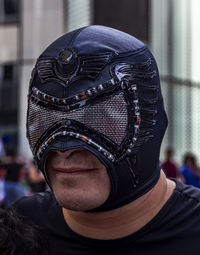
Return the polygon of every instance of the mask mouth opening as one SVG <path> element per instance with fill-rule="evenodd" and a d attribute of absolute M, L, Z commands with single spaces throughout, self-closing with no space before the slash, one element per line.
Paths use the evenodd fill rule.
<path fill-rule="evenodd" d="M 108 159 L 112 162 L 116 161 L 115 160 L 114 153 L 116 149 L 117 151 L 117 144 L 115 143 L 107 137 L 98 132 L 93 130 L 93 129 L 87 127 L 81 123 L 77 122 L 73 120 L 62 120 L 59 122 L 57 122 L 47 130 L 45 134 L 43 134 L 42 138 L 41 136 L 40 143 L 36 144 L 35 150 L 36 156 L 39 160 L 40 160 L 43 154 L 52 142 L 56 142 L 56 140 L 60 140 L 62 138 L 70 138 L 66 140 L 66 146 L 63 146 L 63 148 L 58 148 L 62 151 L 66 151 L 69 148 L 73 148 L 73 145 L 68 145 L 70 139 L 71 138 L 75 141 L 79 141 L 95 149 L 105 156 Z"/>
<path fill-rule="evenodd" d="M 67 137 L 61 136 L 56 138 L 58 139 L 52 141 L 46 149 L 38 163 L 39 168 L 41 169 L 44 175 L 46 181 L 49 187 L 53 190 L 51 186 L 50 180 L 48 176 L 47 161 L 49 156 L 49 152 L 57 150 L 63 152 L 74 149 L 82 149 L 88 151 L 98 158 L 99 161 L 105 166 L 107 170 L 107 174 L 109 175 L 111 184 L 110 196 L 109 197 L 115 194 L 117 186 L 116 183 L 116 179 L 115 175 L 113 171 L 114 167 L 114 165 L 107 157 L 103 155 L 93 147 L 87 144 L 83 141 L 75 138 L 66 136 Z M 38 158 L 36 158 L 37 162 Z"/>

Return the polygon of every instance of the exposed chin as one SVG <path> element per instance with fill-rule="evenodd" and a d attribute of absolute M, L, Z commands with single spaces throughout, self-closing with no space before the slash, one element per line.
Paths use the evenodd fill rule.
<path fill-rule="evenodd" d="M 66 209 L 74 211 L 86 211 L 91 210 L 100 206 L 107 200 L 108 195 L 104 197 L 99 197 L 93 194 L 92 198 L 91 195 L 81 193 L 81 195 L 76 195 L 72 194 L 72 195 L 63 192 L 61 195 L 60 191 L 58 194 L 55 190 L 54 192 L 56 199 L 60 206 Z"/>
<path fill-rule="evenodd" d="M 94 202 L 86 200 L 84 201 L 83 199 L 79 200 L 80 199 L 74 200 L 68 200 L 56 198 L 58 202 L 61 207 L 67 209 L 67 210 L 78 211 L 88 211 L 98 207 L 102 204 L 104 203 L 102 202 Z"/>

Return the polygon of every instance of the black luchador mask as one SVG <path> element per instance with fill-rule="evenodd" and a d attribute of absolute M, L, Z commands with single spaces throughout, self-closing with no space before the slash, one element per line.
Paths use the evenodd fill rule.
<path fill-rule="evenodd" d="M 134 200 L 150 190 L 157 183 L 160 173 L 160 166 L 159 159 L 160 147 L 167 124 L 167 120 L 163 105 L 158 71 L 155 60 L 148 48 L 140 41 L 130 35 L 114 29 L 102 26 L 90 26 L 76 30 L 61 37 L 51 44 L 39 57 L 33 70 L 29 89 L 27 123 L 27 135 L 32 152 L 39 167 L 45 176 L 47 183 L 49 183 L 48 176 L 45 169 L 45 162 L 49 151 L 55 149 L 64 151 L 75 148 L 83 148 L 91 152 L 106 166 L 111 183 L 111 191 L 108 200 L 102 205 L 94 210 L 98 211 L 114 209 Z"/>

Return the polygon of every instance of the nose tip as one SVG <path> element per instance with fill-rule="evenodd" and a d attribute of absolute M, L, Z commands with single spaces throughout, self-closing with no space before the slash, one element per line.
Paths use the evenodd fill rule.
<path fill-rule="evenodd" d="M 61 151 L 57 150 L 53 151 L 59 156 L 63 158 L 67 158 L 71 156 L 70 155 L 76 151 L 77 152 L 85 150 L 81 148 L 77 148 L 79 149 L 72 149 L 65 151 Z"/>

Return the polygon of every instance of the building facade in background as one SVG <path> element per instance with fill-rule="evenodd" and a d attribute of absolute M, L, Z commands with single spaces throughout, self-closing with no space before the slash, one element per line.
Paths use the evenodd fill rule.
<path fill-rule="evenodd" d="M 0 0 L 0 139 L 1 145 L 5 144 L 9 144 L 12 146 L 16 146 L 17 141 L 18 119 L 18 104 L 19 100 L 18 95 L 19 82 L 18 77 L 19 66 L 18 59 L 19 59 L 18 52 L 19 44 L 18 39 L 18 31 L 20 14 L 19 13 L 19 6 L 17 1 L 4 1 Z"/>
<path fill-rule="evenodd" d="M 200 105 L 200 73 L 198 69 L 198 59 L 200 55 L 200 32 L 198 28 L 200 21 L 199 9 L 200 5 L 199 0 L 167 0 L 128 0 L 124 1 L 118 0 L 46 0 L 0 0 L 0 137 L 6 147 L 15 146 L 20 154 L 31 156 L 26 138 L 26 98 L 31 71 L 39 55 L 51 42 L 64 33 L 91 24 L 104 25 L 119 29 L 136 36 L 150 47 L 156 57 L 159 67 L 165 103 L 169 120 L 169 126 L 162 146 L 163 150 L 168 146 L 173 146 L 178 162 L 186 151 L 193 151 L 198 157 L 198 152 L 200 132 L 200 120 L 198 116 Z"/>
<path fill-rule="evenodd" d="M 170 146 L 174 148 L 176 159 L 181 163 L 183 155 L 187 152 L 192 152 L 200 159 L 200 153 L 199 149 L 200 145 L 200 74 L 199 68 L 200 50 L 200 32 L 199 28 L 200 22 L 200 0 L 194 0 L 188 1 L 186 0 L 151 0 L 151 34 L 150 44 L 158 63 L 160 72 L 162 88 L 163 92 L 169 120 L 168 130 L 165 137 L 163 148 Z"/>

